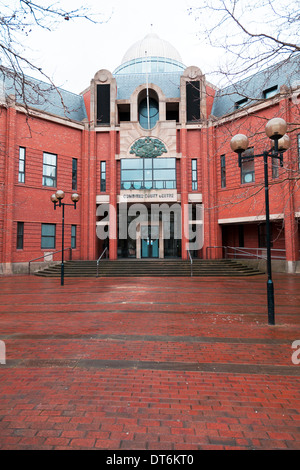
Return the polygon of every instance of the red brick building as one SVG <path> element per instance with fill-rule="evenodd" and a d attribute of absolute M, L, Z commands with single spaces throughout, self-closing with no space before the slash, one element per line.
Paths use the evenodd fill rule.
<path fill-rule="evenodd" d="M 272 223 L 272 253 L 275 268 L 299 273 L 299 219 L 300 215 L 299 166 L 300 131 L 299 126 L 299 57 L 271 68 L 222 90 L 209 83 L 199 67 L 184 65 L 178 52 L 167 42 L 152 34 L 132 46 L 125 54 L 122 63 L 114 72 L 99 70 L 92 79 L 88 88 L 78 96 L 63 90 L 53 90 L 45 85 L 43 94 L 27 91 L 28 100 L 25 107 L 17 87 L 7 79 L 3 79 L 0 124 L 0 179 L 1 189 L 0 232 L 0 264 L 2 273 L 17 272 L 27 268 L 29 261 L 38 258 L 37 262 L 60 259 L 62 225 L 61 210 L 54 210 L 50 197 L 59 188 L 66 193 L 64 202 L 71 203 L 71 195 L 75 192 L 81 196 L 76 210 L 67 206 L 65 216 L 65 248 L 71 247 L 73 259 L 96 260 L 107 246 L 110 260 L 125 257 L 188 258 L 188 248 L 194 257 L 213 258 L 224 256 L 254 259 L 265 254 L 265 220 L 263 160 L 251 156 L 271 147 L 271 142 L 264 133 L 265 122 L 274 117 L 283 117 L 287 122 L 291 145 L 285 154 L 283 168 L 275 161 L 269 160 L 270 216 Z M 249 136 L 248 160 L 239 168 L 237 155 L 231 151 L 230 140 L 237 132 Z M 167 219 L 160 211 L 164 203 Z M 33 84 L 44 85 L 32 79 Z"/>

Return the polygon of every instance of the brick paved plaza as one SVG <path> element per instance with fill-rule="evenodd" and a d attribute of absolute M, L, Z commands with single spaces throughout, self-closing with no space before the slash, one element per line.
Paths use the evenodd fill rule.
<path fill-rule="evenodd" d="M 280 449 L 300 449 L 300 365 L 292 363 L 292 342 L 300 339 L 300 276 L 276 274 L 274 278 L 276 313 L 276 326 L 268 326 L 266 306 L 266 279 L 264 275 L 245 278 L 140 278 L 66 279 L 62 288 L 59 280 L 27 276 L 5 277 L 0 278 L 1 306 L 0 339 L 6 346 L 6 364 L 0 366 L 0 449 L 112 449 L 116 450 Z"/>

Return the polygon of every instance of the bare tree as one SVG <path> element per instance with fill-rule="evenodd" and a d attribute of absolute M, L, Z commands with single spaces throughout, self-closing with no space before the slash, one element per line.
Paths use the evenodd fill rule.
<path fill-rule="evenodd" d="M 0 7 L 1 11 L 0 16 L 0 99 L 4 101 L 9 94 L 15 95 L 18 102 L 27 108 L 35 105 L 39 102 L 44 102 L 49 99 L 49 95 L 47 99 L 47 91 L 53 99 L 53 90 L 57 94 L 61 105 L 67 114 L 66 104 L 60 89 L 55 84 L 49 75 L 45 73 L 39 65 L 31 60 L 23 49 L 22 43 L 22 39 L 29 36 L 34 29 L 39 28 L 52 31 L 62 22 L 82 19 L 94 23 L 102 23 L 101 15 L 97 13 L 93 13 L 90 8 L 84 6 L 76 9 L 68 10 L 64 7 L 64 0 L 59 1 L 52 3 L 51 0 L 39 0 L 35 1 L 27 0 L 0 0 Z M 24 72 L 25 69 L 39 74 L 40 80 L 35 80 L 27 76 Z"/>
<path fill-rule="evenodd" d="M 201 41 L 207 41 L 211 46 L 223 49 L 226 53 L 217 72 L 226 75 L 226 80 L 231 77 L 235 80 L 244 78 L 245 76 L 285 59 L 289 59 L 300 51 L 300 6 L 298 1 L 290 0 L 201 0 L 197 6 L 189 8 L 189 14 L 193 16 L 198 25 L 199 37 Z"/>

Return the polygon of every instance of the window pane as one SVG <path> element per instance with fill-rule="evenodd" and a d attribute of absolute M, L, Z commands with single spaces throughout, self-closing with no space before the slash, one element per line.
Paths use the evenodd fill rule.
<path fill-rule="evenodd" d="M 51 237 L 45 237 L 47 238 L 42 238 L 42 244 L 41 248 L 44 249 L 51 249 L 55 248 L 55 239 Z"/>
<path fill-rule="evenodd" d="M 175 170 L 154 170 L 154 180 L 173 180 L 177 177 L 176 176 Z"/>
<path fill-rule="evenodd" d="M 125 180 L 142 180 L 143 178 L 143 172 L 140 170 L 124 170 L 126 171 L 122 171 L 122 179 Z"/>
<path fill-rule="evenodd" d="M 42 224 L 42 236 L 55 236 L 55 225 L 53 224 Z"/>
<path fill-rule="evenodd" d="M 153 167 L 157 169 L 160 168 L 169 168 L 174 169 L 176 164 L 175 158 L 158 158 L 153 160 Z"/>
<path fill-rule="evenodd" d="M 50 176 L 54 178 L 56 175 L 56 168 L 51 166 L 44 166 L 43 169 L 43 175 L 46 176 Z"/>
<path fill-rule="evenodd" d="M 136 159 L 122 159 L 121 162 L 121 166 L 122 170 L 129 169 L 142 169 L 143 167 L 143 159 L 138 158 Z"/>
<path fill-rule="evenodd" d="M 51 165 L 56 166 L 56 155 L 54 154 L 44 153 L 43 156 L 44 154 L 44 158 L 43 160 L 44 164 L 48 164 Z"/>
<path fill-rule="evenodd" d="M 43 186 L 54 187 L 56 186 L 56 182 L 55 179 L 54 179 L 47 177 L 43 177 Z"/>

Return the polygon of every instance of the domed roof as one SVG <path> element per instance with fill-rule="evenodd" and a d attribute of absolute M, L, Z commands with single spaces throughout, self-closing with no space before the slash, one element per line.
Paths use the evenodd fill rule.
<path fill-rule="evenodd" d="M 169 59 L 182 63 L 182 60 L 180 55 L 174 46 L 172 46 L 169 42 L 162 39 L 156 34 L 150 33 L 143 38 L 132 45 L 127 51 L 124 56 L 122 60 L 122 64 L 126 63 L 130 61 L 135 60 L 139 58 L 150 57 L 159 57 Z"/>

